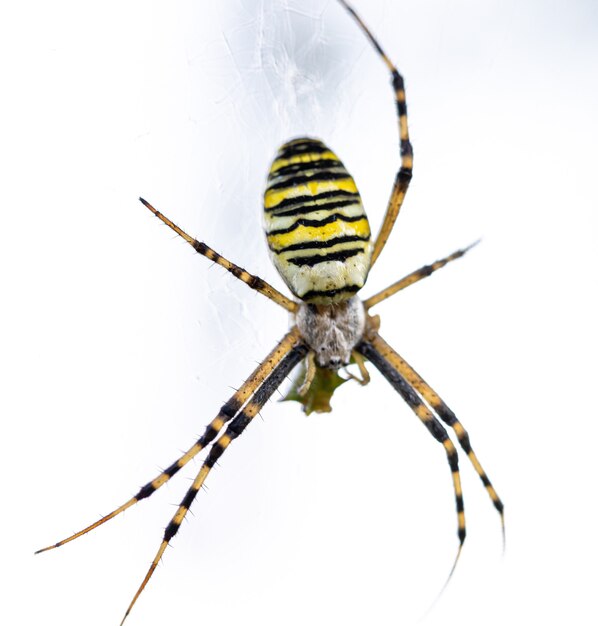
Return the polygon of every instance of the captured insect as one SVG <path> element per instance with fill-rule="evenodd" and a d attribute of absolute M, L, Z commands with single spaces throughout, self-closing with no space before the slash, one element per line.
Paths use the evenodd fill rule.
<path fill-rule="evenodd" d="M 471 447 L 468 434 L 453 412 L 428 384 L 379 334 L 380 316 L 370 314 L 371 308 L 464 255 L 470 246 L 412 272 L 364 301 L 356 295 L 366 282 L 367 276 L 386 244 L 404 200 L 412 176 L 413 152 L 409 136 L 404 80 L 360 17 L 345 0 L 339 0 L 388 68 L 397 109 L 400 151 L 400 164 L 379 234 L 372 240 L 369 223 L 356 184 L 336 154 L 319 139 L 299 137 L 281 145 L 270 168 L 264 198 L 264 222 L 267 241 L 273 263 L 295 299 L 288 298 L 264 280 L 229 261 L 207 245 L 191 237 L 144 199 L 139 200 L 157 217 L 190 244 L 200 254 L 229 271 L 232 275 L 292 314 L 292 327 L 226 403 L 199 438 L 187 451 L 125 503 L 86 528 L 38 552 L 59 547 L 100 526 L 159 489 L 205 448 L 209 450 L 194 480 L 164 532 L 162 542 L 121 623 L 125 621 L 213 467 L 234 439 L 239 437 L 296 365 L 303 364 L 286 398 L 299 401 L 306 412 L 330 411 L 330 400 L 336 388 L 352 377 L 363 385 L 369 383 L 368 361 L 386 378 L 445 451 L 451 472 L 457 513 L 459 545 L 453 571 L 467 535 L 457 450 L 441 422 L 452 428 L 500 515 L 504 534 L 503 505 Z M 359 368 L 360 377 L 347 372 L 347 379 L 338 374 L 352 362 Z"/>

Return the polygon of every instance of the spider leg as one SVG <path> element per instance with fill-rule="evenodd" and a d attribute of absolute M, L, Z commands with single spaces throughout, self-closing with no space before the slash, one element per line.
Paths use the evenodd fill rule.
<path fill-rule="evenodd" d="M 371 381 L 370 376 L 365 364 L 365 360 L 359 352 L 353 350 L 351 354 L 352 358 L 357 365 L 360 373 L 361 378 L 354 375 L 348 371 L 346 372 L 351 379 L 356 381 L 362 386 L 366 386 Z"/>
<path fill-rule="evenodd" d="M 36 551 L 35 555 L 61 546 L 87 533 L 108 521 L 143 499 L 148 498 L 171 478 L 203 449 L 214 440 L 225 424 L 234 418 L 248 399 L 275 369 L 283 359 L 292 349 L 299 339 L 299 332 L 295 326 L 282 339 L 253 372 L 247 380 L 231 398 L 223 405 L 218 414 L 210 423 L 201 437 L 179 458 L 154 479 L 142 487 L 137 494 L 120 506 L 94 523 L 80 531 L 54 544 Z"/>
<path fill-rule="evenodd" d="M 134 596 L 122 620 L 122 625 L 151 577 L 168 545 L 177 532 L 191 505 L 210 471 L 231 442 L 241 434 L 290 372 L 305 356 L 308 349 L 304 344 L 299 343 L 291 349 L 262 384 L 240 413 L 232 420 L 224 432 L 212 445 L 209 452 L 198 473 L 164 532 L 163 540 L 140 586 Z"/>
<path fill-rule="evenodd" d="M 473 450 L 470 443 L 469 435 L 453 412 L 438 395 L 414 369 L 377 334 L 371 342 L 374 349 L 419 393 L 424 400 L 445 423 L 452 428 L 457 436 L 460 445 L 469 458 L 486 489 L 495 507 L 500 514 L 504 542 L 504 506 Z"/>
<path fill-rule="evenodd" d="M 194 239 L 156 209 L 152 205 L 142 198 L 138 198 L 152 213 L 173 230 L 194 248 L 195 251 L 224 268 L 240 280 L 256 291 L 264 295 L 277 304 L 291 312 L 296 312 L 298 305 L 293 301 L 289 299 L 265 281 L 259 277 L 251 274 L 244 269 L 223 257 L 204 243 Z"/>
<path fill-rule="evenodd" d="M 457 451 L 446 430 L 428 408 L 405 378 L 401 374 L 387 356 L 382 354 L 378 347 L 377 335 L 373 341 L 363 340 L 355 349 L 365 357 L 370 360 L 401 396 L 436 440 L 442 444 L 445 450 L 451 471 L 458 519 L 458 529 L 459 547 L 449 578 L 454 570 L 462 549 L 466 534 L 466 529 L 463 500 Z"/>
<path fill-rule="evenodd" d="M 300 387 L 298 388 L 297 393 L 301 396 L 305 396 L 309 390 L 314 379 L 316 374 L 315 353 L 311 350 L 307 353 L 306 362 L 306 367 L 305 378 Z"/>
<path fill-rule="evenodd" d="M 339 0 L 340 4 L 349 12 L 371 43 L 386 65 L 391 74 L 397 110 L 400 145 L 401 166 L 396 176 L 383 223 L 380 231 L 375 241 L 370 265 L 373 266 L 386 243 L 399 213 L 412 176 L 413 152 L 409 137 L 407 111 L 404 83 L 403 78 L 394 65 L 387 56 L 376 39 L 352 7 L 344 0 Z"/>
<path fill-rule="evenodd" d="M 427 277 L 450 262 L 461 257 L 472 248 L 478 244 L 479 240 L 466 247 L 456 251 L 446 257 L 440 259 L 429 265 L 426 265 L 412 272 L 383 290 L 364 301 L 364 308 L 368 309 L 388 298 L 403 289 Z"/>

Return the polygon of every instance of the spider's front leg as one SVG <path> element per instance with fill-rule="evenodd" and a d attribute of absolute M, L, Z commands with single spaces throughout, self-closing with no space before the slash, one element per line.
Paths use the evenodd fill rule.
<path fill-rule="evenodd" d="M 410 141 L 408 123 L 406 97 L 403 77 L 386 54 L 377 40 L 372 33 L 352 7 L 344 0 L 339 0 L 340 4 L 348 11 L 366 36 L 388 69 L 391 75 L 391 82 L 394 94 L 398 120 L 401 165 L 396 175 L 383 223 L 379 233 L 375 241 L 370 264 L 373 266 L 386 243 L 390 235 L 402 205 L 412 177 L 413 163 L 413 149 Z"/>
<path fill-rule="evenodd" d="M 295 313 L 298 305 L 277 290 L 264 280 L 258 276 L 251 274 L 241 267 L 230 261 L 203 242 L 193 238 L 143 198 L 139 198 L 140 202 L 154 214 L 159 219 L 192 246 L 195 251 L 227 270 L 237 278 L 259 293 L 267 297 L 272 301 L 292 313 Z"/>

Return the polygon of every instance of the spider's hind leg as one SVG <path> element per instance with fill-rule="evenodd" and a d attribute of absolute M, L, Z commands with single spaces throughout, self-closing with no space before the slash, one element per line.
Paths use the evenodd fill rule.
<path fill-rule="evenodd" d="M 466 535 L 466 528 L 463 499 L 457 450 L 448 435 L 447 431 L 431 412 L 410 384 L 390 361 L 387 356 L 382 354 L 377 343 L 378 336 L 377 335 L 362 342 L 355 348 L 376 367 L 400 395 L 432 435 L 444 448 L 451 471 L 458 522 L 458 528 L 459 548 L 450 575 L 452 575 L 461 552 Z"/>
<path fill-rule="evenodd" d="M 284 357 L 299 340 L 299 332 L 295 326 L 283 338 L 252 373 L 245 383 L 238 390 L 221 408 L 218 414 L 210 423 L 201 437 L 180 457 L 155 478 L 143 486 L 136 495 L 114 510 L 80 531 L 56 543 L 38 550 L 36 554 L 59 547 L 95 529 L 126 510 L 138 502 L 151 496 L 202 450 L 215 439 L 225 424 L 235 416 L 246 402 L 279 364 Z"/>
<path fill-rule="evenodd" d="M 467 455 L 475 470 L 485 487 L 489 496 L 500 515 L 504 542 L 505 527 L 504 522 L 504 506 L 471 446 L 469 436 L 466 430 L 453 412 L 438 395 L 418 373 L 395 351 L 377 334 L 372 340 L 372 345 L 382 357 L 392 364 L 394 368 L 417 392 L 439 417 L 443 421 L 454 430 L 461 447 Z"/>
<path fill-rule="evenodd" d="M 170 542 L 177 533 L 185 517 L 209 473 L 231 442 L 241 434 L 292 370 L 307 353 L 307 347 L 302 343 L 295 342 L 294 346 L 290 349 L 252 396 L 243 408 L 229 424 L 223 434 L 213 443 L 205 460 L 167 527 L 166 527 L 161 544 L 141 584 L 128 607 L 121 623 L 122 625 L 142 592 L 152 576 L 159 562 Z"/>

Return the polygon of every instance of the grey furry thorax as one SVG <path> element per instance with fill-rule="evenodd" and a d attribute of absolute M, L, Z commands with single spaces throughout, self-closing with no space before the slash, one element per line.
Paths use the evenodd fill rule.
<path fill-rule="evenodd" d="M 295 322 L 304 340 L 315 354 L 316 364 L 321 367 L 336 369 L 349 364 L 352 350 L 362 338 L 365 330 L 366 316 L 362 301 L 356 296 L 338 303 L 330 305 L 318 305 L 301 303 L 296 314 Z"/>

